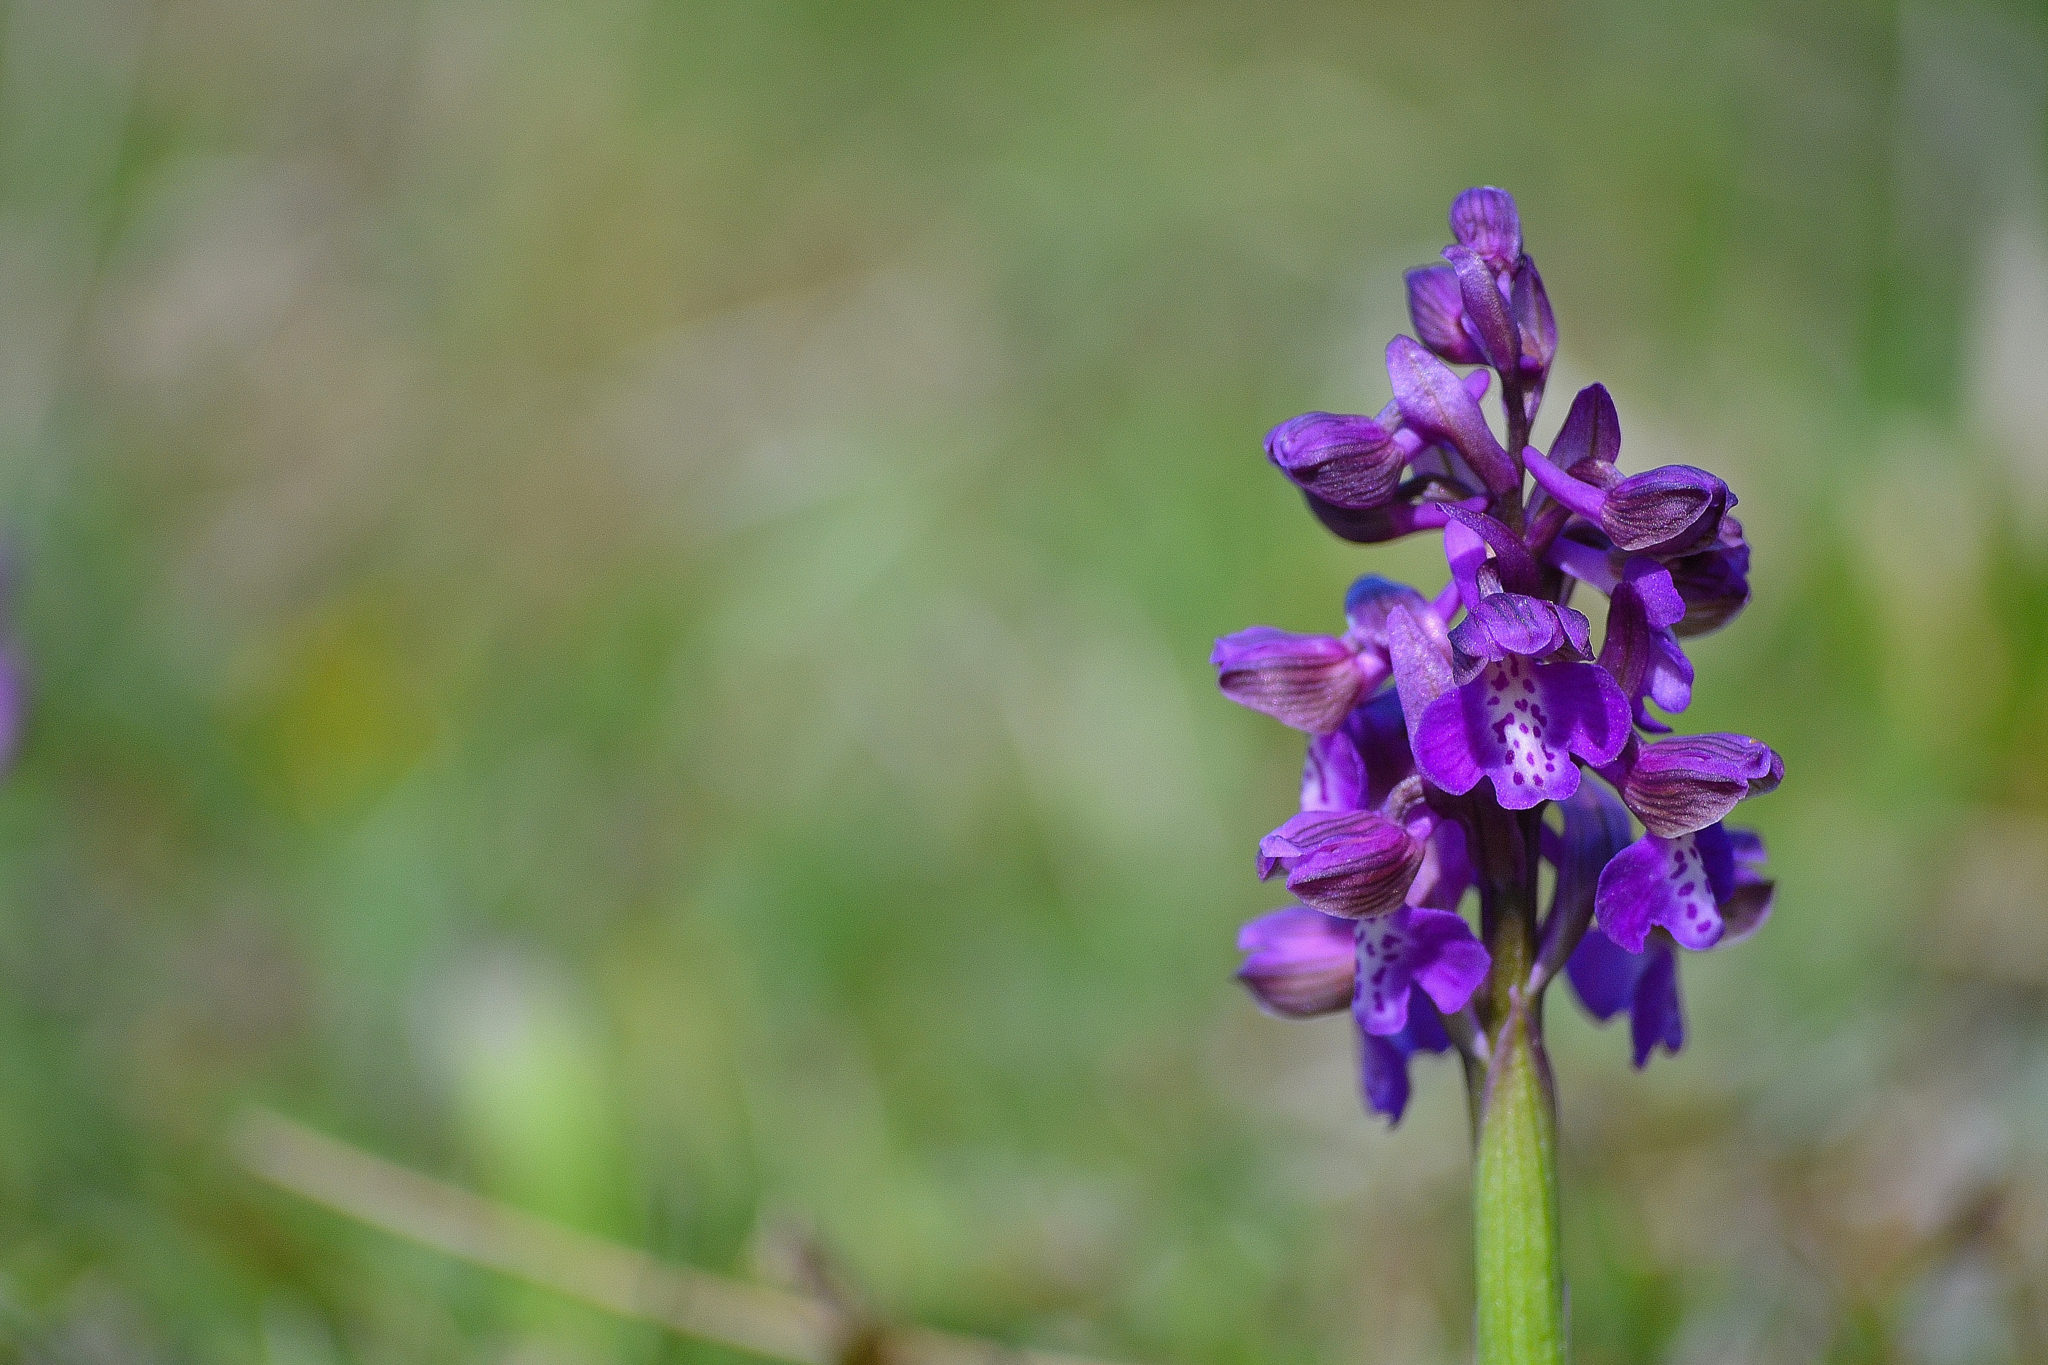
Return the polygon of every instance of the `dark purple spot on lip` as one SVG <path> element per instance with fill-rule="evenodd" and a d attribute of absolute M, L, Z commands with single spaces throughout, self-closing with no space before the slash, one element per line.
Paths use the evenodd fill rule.
<path fill-rule="evenodd" d="M 1515 771 L 1512 775 L 1513 783 L 1518 786 L 1524 785 L 1525 781 L 1523 774 L 1519 771 Z"/>

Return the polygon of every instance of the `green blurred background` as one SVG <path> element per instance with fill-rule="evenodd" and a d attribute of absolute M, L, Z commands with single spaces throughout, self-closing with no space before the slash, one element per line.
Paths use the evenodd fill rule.
<path fill-rule="evenodd" d="M 1252 843 L 1292 802 L 1298 741 L 1213 694 L 1209 639 L 1251 622 L 1322 629 L 1366 568 L 1441 582 L 1424 545 L 1368 552 L 1323 535 L 1260 455 L 1267 426 L 1306 408 L 1377 408 L 1383 340 L 1405 326 L 1399 269 L 1433 257 L 1453 193 L 1489 181 L 1518 194 L 1564 337 L 1554 396 L 1601 378 L 1621 403 L 1627 468 L 1685 459 L 1729 476 L 1756 549 L 1757 604 L 1701 647 L 1693 728 L 1741 728 L 1781 747 L 1791 777 L 1754 809 L 1783 885 L 1768 932 L 1685 966 L 1692 1044 L 1635 1074 L 1624 1039 L 1555 1000 L 1578 1358 L 1583 1362 L 2048 1361 L 2048 15 L 2035 3 L 1043 5 L 307 0 L 15 0 L 0 21 L 0 505 L 32 698 L 24 750 L 0 801 L 0 1357 L 46 1362 L 737 1361 L 410 1247 L 258 1185 L 228 1155 L 233 1115 L 262 1102 L 413 1166 L 676 1261 L 774 1281 L 792 1238 L 821 1247 L 890 1315 L 1156 1365 L 1458 1361 L 1469 1338 L 1464 1113 L 1453 1068 L 1424 1066 L 1409 1119 L 1391 1133 L 1358 1110 L 1345 1024 L 1263 1019 L 1230 982 L 1234 926 L 1277 900 L 1251 877 Z"/>

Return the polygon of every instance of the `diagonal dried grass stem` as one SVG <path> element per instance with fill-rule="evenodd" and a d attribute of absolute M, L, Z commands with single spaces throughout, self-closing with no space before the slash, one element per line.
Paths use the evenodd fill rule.
<path fill-rule="evenodd" d="M 370 1154 L 266 1109 L 246 1111 L 233 1128 L 232 1147 L 241 1165 L 266 1182 L 374 1228 L 625 1317 L 657 1324 L 676 1333 L 797 1365 L 847 1365 L 879 1359 L 891 1365 L 1111 1365 L 1090 1358 L 1013 1347 L 977 1338 L 916 1327 L 872 1324 L 823 1299 L 688 1269 L 507 1207 Z"/>

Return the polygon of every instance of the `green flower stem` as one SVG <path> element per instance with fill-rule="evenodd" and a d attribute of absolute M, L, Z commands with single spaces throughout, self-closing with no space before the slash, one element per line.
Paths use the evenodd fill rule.
<path fill-rule="evenodd" d="M 1540 1037 L 1540 1019 L 1527 1009 L 1515 1009 L 1494 1037 L 1481 1102 L 1474 1176 L 1478 1365 L 1561 1365 L 1567 1359 L 1557 1177 L 1555 1105 Z"/>
<path fill-rule="evenodd" d="M 1561 1260 L 1555 1096 L 1542 1038 L 1541 998 L 1525 993 L 1535 949 L 1534 881 L 1536 821 L 1509 817 L 1486 831 L 1494 867 L 1507 875 L 1482 886 L 1484 930 L 1494 965 L 1481 1013 L 1488 1042 L 1484 1068 L 1472 1067 L 1475 1129 L 1474 1218 L 1476 1261 L 1478 1365 L 1563 1365 L 1567 1358 L 1564 1284 Z"/>

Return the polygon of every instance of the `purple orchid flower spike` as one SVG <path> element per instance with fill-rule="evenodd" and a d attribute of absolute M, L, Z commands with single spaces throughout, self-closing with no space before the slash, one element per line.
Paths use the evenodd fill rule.
<path fill-rule="evenodd" d="M 1765 743 L 1732 733 L 1652 739 L 1691 704 L 1695 673 L 1680 641 L 1727 625 L 1749 602 L 1750 551 L 1725 482 L 1688 464 L 1626 473 L 1616 403 L 1601 384 L 1580 390 L 1547 454 L 1527 444 L 1558 349 L 1558 325 L 1512 197 L 1483 186 L 1458 196 L 1442 261 L 1406 273 L 1413 337 L 1395 336 L 1385 355 L 1393 402 L 1371 418 L 1310 413 L 1274 427 L 1266 451 L 1327 529 L 1357 544 L 1440 531 L 1448 581 L 1434 596 L 1371 576 L 1352 585 L 1341 635 L 1298 635 L 1263 627 L 1220 639 L 1214 658 L 1224 693 L 1310 734 L 1297 811 L 1259 842 L 1259 876 L 1282 876 L 1301 902 L 1245 927 L 1241 976 L 1266 1011 L 1291 1017 L 1352 1010 L 1366 1107 L 1397 1122 L 1406 1109 L 1415 1056 L 1458 1049 L 1475 1124 L 1480 1361 L 1564 1360 L 1563 1283 L 1555 1255 L 1554 1105 L 1540 999 L 1562 974 L 1597 1020 L 1629 1013 L 1635 1064 L 1684 1045 L 1678 953 L 1743 938 L 1769 918 L 1774 896 L 1759 838 L 1724 825 L 1737 805 L 1780 784 L 1784 761 Z M 1557 869 L 1547 913 L 1537 916 L 1540 863 Z M 1486 417 L 1497 392 L 1506 439 Z M 1597 657 L 1592 615 L 1606 601 Z M 1476 890 L 1479 934 L 1465 915 Z"/>

